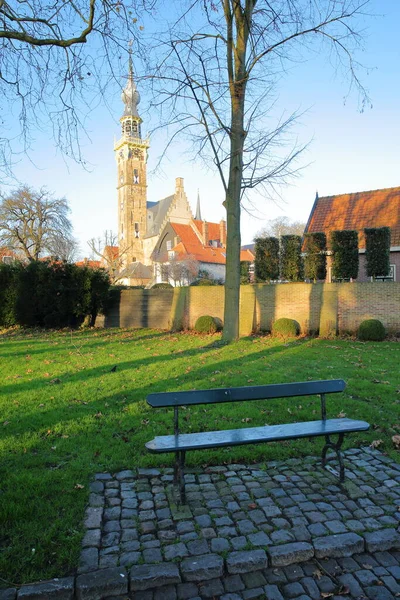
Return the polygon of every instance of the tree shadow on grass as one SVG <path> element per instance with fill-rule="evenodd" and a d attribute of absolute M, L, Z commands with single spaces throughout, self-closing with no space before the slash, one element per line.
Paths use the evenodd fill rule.
<path fill-rule="evenodd" d="M 292 349 L 288 347 L 279 346 L 271 348 L 255 349 L 255 352 L 229 360 L 216 360 L 213 366 L 209 364 L 194 368 L 187 372 L 183 373 L 182 365 L 178 365 L 177 371 L 170 377 L 160 380 L 151 380 L 138 387 L 133 386 L 129 387 L 130 382 L 124 379 L 120 381 L 120 391 L 109 393 L 98 388 L 92 392 L 98 395 L 96 399 L 81 405 L 71 398 L 66 406 L 58 406 L 49 410 L 39 410 L 35 407 L 18 418 L 16 425 L 19 435 L 40 430 L 52 430 L 55 425 L 61 423 L 66 424 L 95 415 L 104 410 L 105 403 L 112 405 L 125 399 L 127 405 L 138 404 L 144 407 L 137 412 L 144 414 L 149 412 L 162 422 L 161 416 L 170 411 L 153 411 L 145 403 L 146 396 L 151 393 L 181 389 L 208 389 L 212 387 L 226 387 L 242 385 L 248 385 L 248 373 L 260 358 L 264 360 L 267 355 L 272 359 Z M 106 372 L 102 366 L 90 370 L 86 369 L 70 376 L 64 382 L 78 384 L 76 394 L 89 379 L 105 377 L 107 371 L 115 388 L 115 377 L 118 373 L 110 373 L 108 367 Z M 160 362 L 175 360 L 177 356 L 166 355 L 158 357 L 149 357 L 144 361 L 127 361 L 118 365 L 118 371 L 120 376 L 133 370 L 138 366 Z M 252 385 L 272 383 L 281 383 L 278 376 L 271 370 L 265 371 L 261 363 L 259 379 L 252 379 Z M 210 380 L 210 370 L 216 366 L 221 373 L 232 373 L 231 381 L 224 385 L 213 384 Z M 2 390 L 10 394 L 23 391 L 32 391 L 32 382 L 21 384 L 3 386 Z M 179 358 L 188 357 L 196 359 L 200 355 L 215 348 L 214 343 L 209 346 L 180 353 Z M 128 427 L 137 425 L 125 419 L 120 405 L 115 417 L 123 420 Z M 14 435 L 12 421 L 4 435 L 4 439 Z M 56 387 L 62 392 L 62 383 Z M 42 385 L 43 380 L 37 380 L 37 384 Z"/>

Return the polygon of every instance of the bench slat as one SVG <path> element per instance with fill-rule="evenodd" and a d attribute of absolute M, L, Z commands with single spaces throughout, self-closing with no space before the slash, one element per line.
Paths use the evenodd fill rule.
<path fill-rule="evenodd" d="M 318 436 L 350 432 L 365 431 L 369 429 L 369 423 L 362 421 L 344 418 L 296 423 L 291 424 L 277 425 L 259 427 L 196 433 L 160 436 L 146 443 L 146 448 L 153 453 L 192 450 L 266 442 Z"/>
<path fill-rule="evenodd" d="M 153 407 L 162 407 L 185 406 L 199 404 L 209 404 L 252 400 L 271 399 L 312 395 L 324 393 L 336 393 L 341 392 L 345 389 L 346 383 L 342 380 L 323 380 L 280 384 L 274 384 L 259 386 L 249 386 L 234 388 L 218 388 L 206 390 L 202 390 L 175 392 L 167 392 L 151 394 L 147 395 L 147 403 Z"/>

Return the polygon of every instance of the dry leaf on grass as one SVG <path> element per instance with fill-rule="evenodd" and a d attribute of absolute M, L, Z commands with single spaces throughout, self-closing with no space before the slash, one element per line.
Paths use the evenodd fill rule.
<path fill-rule="evenodd" d="M 400 435 L 396 434 L 397 435 L 392 436 L 392 441 L 396 448 L 396 449 L 400 450 Z"/>
<path fill-rule="evenodd" d="M 373 440 L 370 445 L 371 448 L 377 448 L 383 444 L 383 440 L 379 439 L 377 440 Z"/>
<path fill-rule="evenodd" d="M 73 487 L 76 489 L 84 489 L 84 485 L 78 484 L 77 484 Z"/>

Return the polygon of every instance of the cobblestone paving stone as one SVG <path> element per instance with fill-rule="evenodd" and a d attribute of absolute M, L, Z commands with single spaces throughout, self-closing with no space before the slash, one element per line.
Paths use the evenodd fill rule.
<path fill-rule="evenodd" d="M 175 505 L 171 469 L 144 469 L 123 471 L 115 475 L 98 474 L 91 486 L 90 504 L 85 517 L 86 533 L 84 538 L 79 573 L 86 573 L 104 568 L 125 566 L 146 598 L 155 598 L 156 591 L 151 588 L 152 576 L 157 577 L 157 586 L 168 585 L 168 597 L 186 600 L 197 597 L 230 600 L 238 598 L 266 598 L 273 600 L 292 598 L 299 600 L 326 598 L 394 598 L 400 596 L 400 465 L 394 464 L 377 450 L 366 448 L 345 451 L 346 483 L 342 487 L 331 473 L 322 469 L 317 458 L 293 459 L 254 466 L 238 465 L 211 467 L 202 472 L 188 471 L 186 477 L 187 506 Z M 169 564 L 177 568 L 172 577 L 179 577 L 179 584 L 166 572 L 164 580 L 160 567 Z"/>
<path fill-rule="evenodd" d="M 86 529 L 75 587 L 77 598 L 105 598 L 145 600 L 194 600 L 212 598 L 223 600 L 262 598 L 270 600 L 318 600 L 322 598 L 384 600 L 400 597 L 400 465 L 393 463 L 376 449 L 364 448 L 345 451 L 346 481 L 342 487 L 330 472 L 323 470 L 315 457 L 272 462 L 262 465 L 234 465 L 213 467 L 197 472 L 188 470 L 186 477 L 187 504 L 183 507 L 175 503 L 172 469 L 142 469 L 122 471 L 116 474 L 97 474 L 91 485 L 90 498 L 84 521 Z M 22 586 L 17 598 L 31 598 L 30 591 Z M 104 596 L 106 573 L 110 574 L 108 585 L 110 592 Z M 10 591 L 6 598 L 15 598 Z"/>

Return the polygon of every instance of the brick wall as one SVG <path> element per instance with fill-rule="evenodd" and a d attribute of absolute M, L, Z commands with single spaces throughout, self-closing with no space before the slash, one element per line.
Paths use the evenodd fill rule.
<path fill-rule="evenodd" d="M 387 282 L 357 283 L 309 284 L 302 283 L 242 286 L 240 304 L 240 335 L 244 336 L 260 330 L 269 331 L 274 321 L 282 317 L 293 318 L 299 322 L 302 332 L 309 333 L 320 332 L 324 337 L 338 333 L 355 332 L 360 322 L 365 319 L 372 318 L 380 319 L 388 330 L 393 333 L 400 332 L 400 283 Z M 148 327 L 168 330 L 193 329 L 198 317 L 207 314 L 223 319 L 224 305 L 224 286 L 203 286 L 178 288 L 167 290 L 123 290 L 119 298 L 104 319 L 99 318 L 97 325 L 108 327 Z"/>

